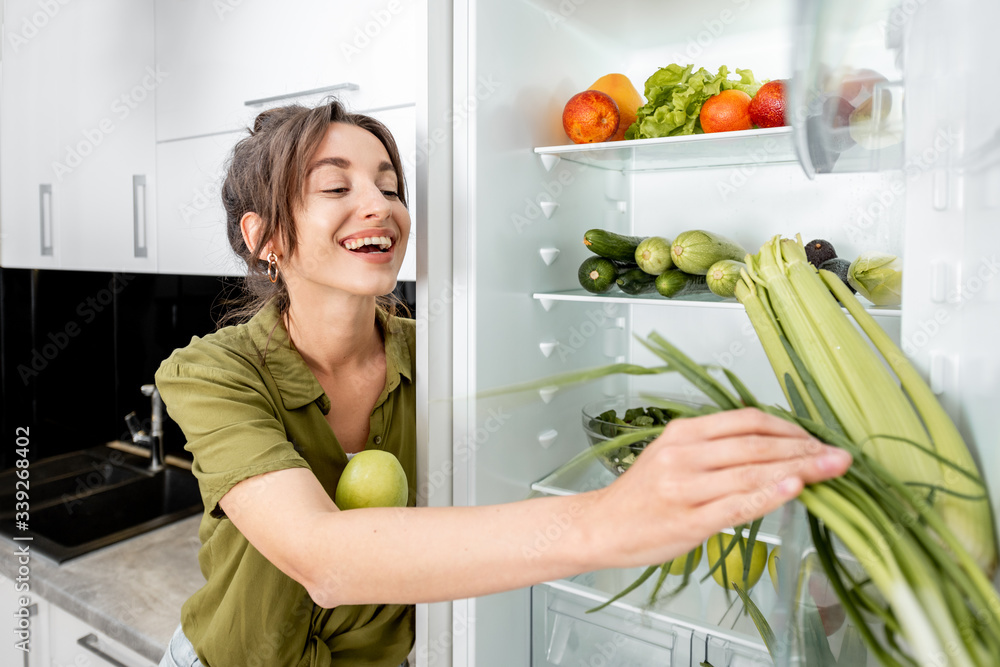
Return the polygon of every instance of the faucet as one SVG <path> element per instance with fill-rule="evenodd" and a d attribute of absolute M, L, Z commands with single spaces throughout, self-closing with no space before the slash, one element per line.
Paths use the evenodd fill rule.
<path fill-rule="evenodd" d="M 143 395 L 151 397 L 152 407 L 152 420 L 151 433 L 146 433 L 141 427 L 134 411 L 128 414 L 125 419 L 134 443 L 149 448 L 151 457 L 149 471 L 156 472 L 164 468 L 163 429 L 162 425 L 163 419 L 163 404 L 157 388 L 153 383 L 140 386 Z"/>

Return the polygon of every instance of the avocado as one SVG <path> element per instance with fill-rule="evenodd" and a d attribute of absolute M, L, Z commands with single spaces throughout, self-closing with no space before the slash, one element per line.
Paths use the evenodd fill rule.
<path fill-rule="evenodd" d="M 818 268 L 834 273 L 848 286 L 852 293 L 856 293 L 856 289 L 848 282 L 848 272 L 851 262 L 845 259 L 839 258 L 833 258 L 822 263 Z"/>
<path fill-rule="evenodd" d="M 826 261 L 837 258 L 836 251 L 830 242 L 820 239 L 815 239 L 805 244 L 804 248 L 808 261 L 817 268 Z"/>

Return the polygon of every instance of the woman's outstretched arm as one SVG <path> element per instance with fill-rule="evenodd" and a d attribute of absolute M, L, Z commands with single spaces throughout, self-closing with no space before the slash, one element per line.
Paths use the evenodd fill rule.
<path fill-rule="evenodd" d="M 324 607 L 366 603 L 417 603 L 476 597 L 604 568 L 642 566 L 664 562 L 689 551 L 716 532 L 766 514 L 798 495 L 804 485 L 843 474 L 852 461 L 847 453 L 821 444 L 795 425 L 751 408 L 673 421 L 622 476 L 606 488 L 572 496 L 539 498 L 491 506 L 428 508 L 371 508 L 340 512 L 310 471 L 302 468 L 274 471 L 239 482 L 222 498 L 219 505 L 252 545 L 276 566 L 305 587 L 316 603 Z"/>

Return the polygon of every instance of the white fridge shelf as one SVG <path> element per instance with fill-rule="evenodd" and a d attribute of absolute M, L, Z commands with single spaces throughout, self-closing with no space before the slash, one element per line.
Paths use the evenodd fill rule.
<path fill-rule="evenodd" d="M 743 306 L 733 298 L 725 298 L 709 293 L 670 298 L 666 298 L 654 293 L 639 295 L 629 295 L 619 292 L 611 292 L 604 294 L 594 294 L 581 289 L 547 292 L 534 292 L 531 297 L 539 301 L 548 309 L 554 301 L 600 302 L 619 303 L 626 305 L 642 305 L 676 307 L 704 307 L 742 310 Z M 899 306 L 876 306 L 861 300 L 866 304 L 866 310 L 874 316 L 898 317 L 902 314 Z"/>
<path fill-rule="evenodd" d="M 607 170 L 633 172 L 716 167 L 728 167 L 751 164 L 767 164 L 798 163 L 798 158 L 793 144 L 791 127 L 774 128 L 624 141 L 537 147 L 533 151 L 540 156 L 550 156 Z"/>
<path fill-rule="evenodd" d="M 586 659 L 603 653 L 610 659 L 604 664 L 625 665 L 668 665 L 672 667 L 693 667 L 708 659 L 712 664 L 745 667 L 772 665 L 759 634 L 735 592 L 727 592 L 711 580 L 699 584 L 698 579 L 706 575 L 709 569 L 703 559 L 687 587 L 667 602 L 648 603 L 648 598 L 657 577 L 651 577 L 641 586 L 595 615 L 586 613 L 627 586 L 639 576 L 644 568 L 591 572 L 569 579 L 532 587 L 534 637 L 532 665 L 563 665 L 592 664 Z M 778 600 L 766 573 L 749 594 L 765 616 L 773 614 Z M 682 577 L 670 575 L 663 590 L 676 588 Z"/>
<path fill-rule="evenodd" d="M 555 471 L 530 486 L 532 491 L 543 495 L 565 496 L 606 487 L 617 478 L 595 458 L 565 471 Z M 757 535 L 757 539 L 770 545 L 777 545 L 781 543 L 779 535 L 781 527 L 782 509 L 765 516 Z M 729 534 L 735 533 L 731 528 L 723 531 Z M 744 529 L 744 537 L 748 534 Z"/>

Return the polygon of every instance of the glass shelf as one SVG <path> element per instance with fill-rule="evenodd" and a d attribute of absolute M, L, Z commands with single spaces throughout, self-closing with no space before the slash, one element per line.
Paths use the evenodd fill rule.
<path fill-rule="evenodd" d="M 606 487 L 617 478 L 595 458 L 564 471 L 557 470 L 531 485 L 532 491 L 540 494 L 556 496 L 566 496 Z M 763 521 L 757 535 L 757 539 L 771 545 L 781 544 L 780 534 L 782 519 L 782 509 L 763 517 Z M 723 531 L 729 534 L 735 533 L 731 528 Z M 748 534 L 744 529 L 744 537 Z"/>
<path fill-rule="evenodd" d="M 710 293 L 706 293 L 670 298 L 665 298 L 655 293 L 640 295 L 629 295 L 619 292 L 612 292 L 605 294 L 594 294 L 582 289 L 548 292 L 537 292 L 532 294 L 532 298 L 544 302 L 549 301 L 606 302 L 627 305 L 646 305 L 657 306 L 727 308 L 743 310 L 743 306 L 733 298 L 724 298 Z M 862 299 L 862 303 L 866 303 L 866 311 L 875 316 L 898 317 L 902 314 L 899 306 L 876 306 Z"/>
<path fill-rule="evenodd" d="M 624 141 L 540 147 L 534 149 L 535 154 L 551 156 L 607 170 L 633 172 L 716 167 L 728 167 L 752 164 L 778 164 L 797 163 L 798 159 L 793 144 L 791 127 L 774 128 Z"/>
<path fill-rule="evenodd" d="M 532 587 L 535 665 L 590 664 L 586 657 L 613 652 L 614 660 L 600 664 L 641 665 L 651 664 L 695 666 L 708 659 L 714 665 L 755 667 L 772 664 L 760 635 L 735 592 L 727 592 L 712 579 L 700 581 L 709 571 L 704 558 L 686 588 L 669 600 L 662 601 L 662 593 L 678 587 L 681 576 L 668 575 L 659 601 L 649 606 L 648 599 L 657 578 L 651 577 L 639 587 L 597 614 L 586 613 L 631 584 L 645 568 L 590 572 L 573 578 Z M 773 618 L 778 601 L 766 571 L 749 594 L 765 617 Z"/>

